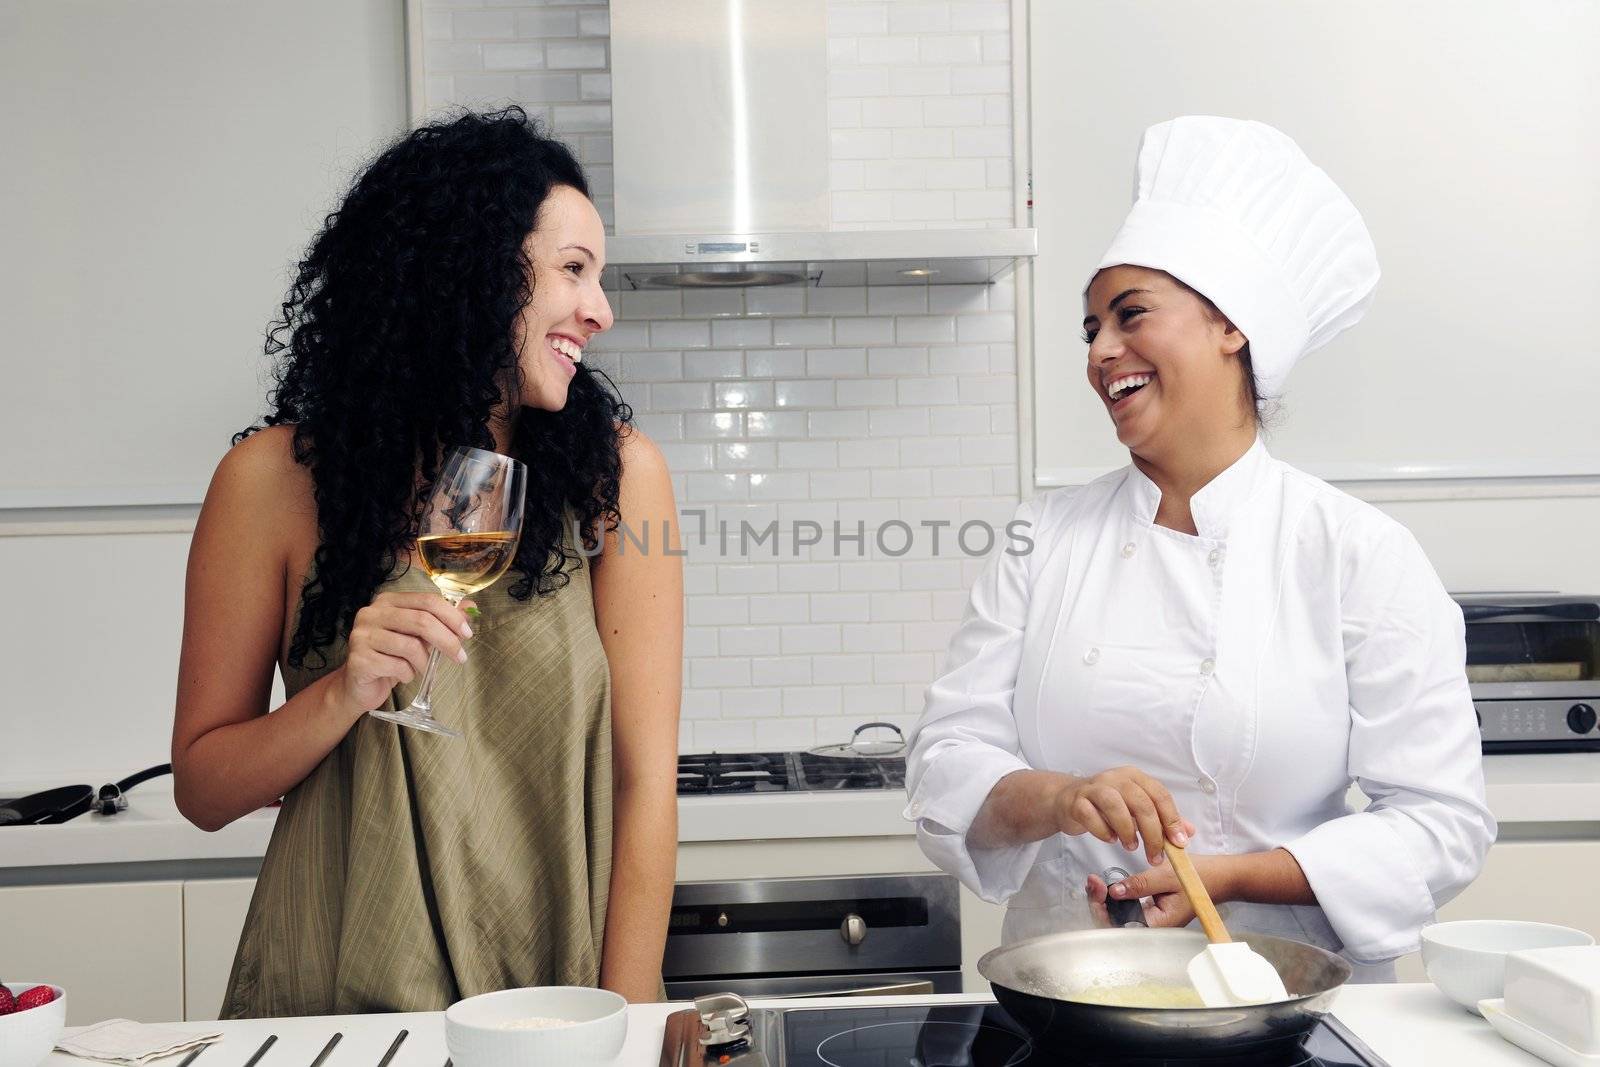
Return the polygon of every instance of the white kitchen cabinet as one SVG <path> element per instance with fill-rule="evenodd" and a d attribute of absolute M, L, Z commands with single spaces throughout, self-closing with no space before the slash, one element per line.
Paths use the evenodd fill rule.
<path fill-rule="evenodd" d="M 247 911 L 256 883 L 252 878 L 193 880 L 183 883 L 184 969 L 185 1020 L 215 1020 L 219 1016 L 228 979 Z"/>
<path fill-rule="evenodd" d="M 129 882 L 98 884 L 0 887 L 0 977 L 9 982 L 42 980 L 67 989 L 67 1024 L 80 1025 L 115 1017 L 155 1023 L 184 1017 L 183 888 L 180 882 Z"/>

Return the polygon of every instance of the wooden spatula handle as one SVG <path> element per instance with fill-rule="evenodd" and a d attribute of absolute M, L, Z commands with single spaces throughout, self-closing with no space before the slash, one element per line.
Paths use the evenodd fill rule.
<path fill-rule="evenodd" d="M 1210 943 L 1215 944 L 1228 943 L 1232 940 L 1224 924 L 1185 849 L 1168 841 L 1165 845 L 1165 851 L 1181 886 L 1193 909 Z"/>

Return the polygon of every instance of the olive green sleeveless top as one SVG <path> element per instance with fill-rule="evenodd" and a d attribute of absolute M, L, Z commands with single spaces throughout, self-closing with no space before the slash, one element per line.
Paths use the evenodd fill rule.
<path fill-rule="evenodd" d="M 480 609 L 464 666 L 442 657 L 433 689 L 434 715 L 466 736 L 451 740 L 366 716 L 284 800 L 249 909 L 224 1002 L 223 1018 L 440 1010 L 466 996 L 514 986 L 598 984 L 611 864 L 611 755 L 609 671 L 594 618 L 589 559 L 552 595 L 517 601 L 507 594 L 510 576 L 472 598 Z M 326 650 L 326 666 L 285 672 L 291 697 L 342 662 L 348 652 L 343 639 Z M 385 590 L 435 592 L 419 566 L 384 583 Z M 395 688 L 388 707 L 409 704 L 417 682 Z"/>

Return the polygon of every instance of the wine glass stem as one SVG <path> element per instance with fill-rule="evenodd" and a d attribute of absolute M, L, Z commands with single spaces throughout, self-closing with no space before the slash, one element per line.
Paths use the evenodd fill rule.
<path fill-rule="evenodd" d="M 431 688 L 436 675 L 436 670 L 441 651 L 435 646 L 430 652 L 428 663 L 421 685 L 409 707 L 431 717 Z M 458 606 L 463 597 L 446 595 L 446 599 L 454 606 Z"/>
<path fill-rule="evenodd" d="M 431 714 L 431 689 L 436 673 L 436 669 L 439 658 L 439 649 L 435 647 L 431 650 L 426 670 L 420 687 L 411 703 L 411 707 L 419 710 L 426 714 Z"/>

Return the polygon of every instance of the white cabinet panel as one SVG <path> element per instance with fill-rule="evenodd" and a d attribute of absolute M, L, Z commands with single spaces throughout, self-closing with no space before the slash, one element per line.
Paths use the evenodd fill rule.
<path fill-rule="evenodd" d="M 216 1020 L 221 1009 L 226 986 L 248 906 L 255 887 L 255 879 L 188 880 L 183 886 L 185 1020 Z"/>
<path fill-rule="evenodd" d="M 183 1012 L 183 892 L 179 882 L 132 882 L 124 883 L 0 888 L 0 963 L 5 981 L 45 980 L 61 986 L 68 992 L 68 1025 L 81 1025 L 115 1017 L 153 1023 L 181 1019 Z"/>

